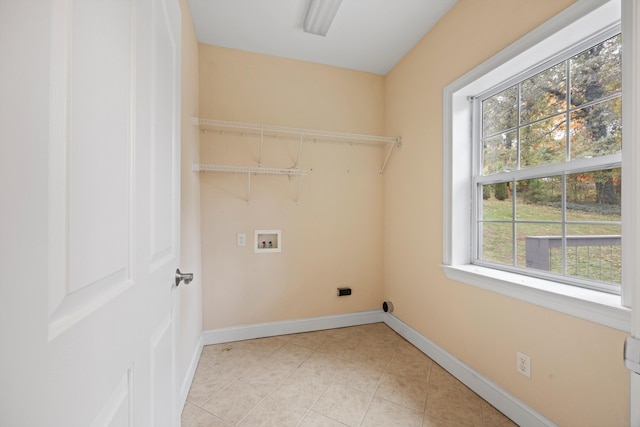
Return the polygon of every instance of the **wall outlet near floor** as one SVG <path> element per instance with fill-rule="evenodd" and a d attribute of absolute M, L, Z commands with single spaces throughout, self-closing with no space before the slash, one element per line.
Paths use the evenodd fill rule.
<path fill-rule="evenodd" d="M 530 356 L 519 352 L 517 352 L 516 364 L 516 368 L 517 372 L 527 377 L 527 378 L 531 378 L 531 361 Z"/>
<path fill-rule="evenodd" d="M 338 291 L 337 295 L 340 296 L 347 296 L 351 295 L 352 292 L 350 287 L 341 287 L 336 289 L 338 289 Z"/>

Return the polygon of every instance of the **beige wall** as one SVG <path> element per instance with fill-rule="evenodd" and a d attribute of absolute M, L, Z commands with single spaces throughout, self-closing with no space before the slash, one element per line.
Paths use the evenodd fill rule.
<path fill-rule="evenodd" d="M 199 101 L 198 72 L 198 46 L 187 0 L 180 0 L 182 12 L 182 40 L 181 135 L 181 246 L 180 267 L 183 272 L 194 272 L 195 278 L 190 285 L 180 287 L 180 332 L 178 378 L 184 379 L 197 348 L 202 331 L 202 304 L 200 243 L 200 180 L 191 171 L 191 164 L 199 159 L 199 133 L 197 127 L 193 126 L 190 118 L 198 116 Z"/>
<path fill-rule="evenodd" d="M 383 180 L 379 173 L 383 151 L 379 148 L 308 142 L 303 145 L 299 168 L 313 170 L 303 181 L 299 206 L 295 204 L 297 180 L 282 176 L 253 176 L 251 182 L 251 206 L 247 205 L 247 176 L 213 173 L 201 174 L 201 198 L 204 328 L 209 329 L 379 309 L 383 293 Z M 206 118 L 365 134 L 382 134 L 384 123 L 384 77 L 376 75 L 200 44 L 200 117 Z M 259 138 L 204 133 L 201 137 L 201 158 L 203 163 L 242 165 L 258 165 Z M 270 140 L 264 142 L 264 167 L 293 167 L 296 157 L 297 141 Z M 254 254 L 253 235 L 255 229 L 282 229 L 282 253 Z M 354 295 L 338 298 L 335 289 L 340 286 L 351 286 Z M 236 246 L 236 233 L 247 234 L 247 247 Z"/>
<path fill-rule="evenodd" d="M 628 373 L 622 363 L 624 333 L 446 279 L 439 265 L 442 260 L 442 91 L 445 86 L 570 4 L 570 0 L 542 0 L 538 1 L 510 0 L 460 0 L 455 7 L 400 62 L 388 75 L 385 84 L 385 133 L 403 135 L 403 149 L 394 155 L 385 174 L 385 270 L 385 298 L 394 301 L 396 315 L 459 359 L 561 426 L 628 426 L 629 392 Z M 517 350 L 531 355 L 533 377 L 529 380 L 514 371 Z"/>

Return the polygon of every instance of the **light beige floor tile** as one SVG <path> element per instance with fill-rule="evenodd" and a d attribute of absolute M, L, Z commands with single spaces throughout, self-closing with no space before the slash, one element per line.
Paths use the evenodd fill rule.
<path fill-rule="evenodd" d="M 292 405 L 301 407 L 306 409 L 310 409 L 322 395 L 331 383 L 331 379 L 325 376 L 316 376 L 303 371 L 296 370 L 273 392 L 273 396 L 277 397 L 286 401 Z"/>
<path fill-rule="evenodd" d="M 373 396 L 383 375 L 384 371 L 366 363 L 357 361 L 346 360 L 336 367 L 336 374 L 334 382 L 346 385 L 357 390 L 364 392 L 370 396 Z"/>
<path fill-rule="evenodd" d="M 187 403 L 183 411 L 181 419 L 181 427 L 229 427 L 231 426 L 218 418 L 195 406 Z"/>
<path fill-rule="evenodd" d="M 517 425 L 507 417 L 487 402 L 483 400 L 482 403 L 482 409 L 484 425 L 487 427 L 517 427 Z"/>
<path fill-rule="evenodd" d="M 265 395 L 262 391 L 253 386 L 238 380 L 217 394 L 203 406 L 203 409 L 227 422 L 235 425 L 252 411 L 263 399 Z"/>
<path fill-rule="evenodd" d="M 423 353 L 413 346 L 409 347 L 404 347 L 404 346 L 397 349 L 388 367 L 389 371 L 401 374 L 415 375 L 428 378 L 431 368 L 433 364 L 432 360 Z"/>
<path fill-rule="evenodd" d="M 226 343 L 207 345 L 203 346 L 201 358 L 208 358 L 223 357 L 230 353 L 236 353 L 238 350 L 238 342 L 233 342 L 231 343 Z"/>
<path fill-rule="evenodd" d="M 445 387 L 432 384 L 429 389 L 426 407 L 425 414 L 431 416 L 454 422 L 465 426 L 474 427 L 480 427 L 484 426 L 481 401 L 480 397 L 471 392 L 466 391 L 459 387 Z"/>
<path fill-rule="evenodd" d="M 239 349 L 245 351 L 249 351 L 262 358 L 268 357 L 288 342 L 280 337 L 267 337 L 265 338 L 261 338 L 243 341 L 241 341 L 236 344 Z"/>
<path fill-rule="evenodd" d="M 356 351 L 358 347 L 358 343 L 352 339 L 341 337 L 337 337 L 331 336 L 326 341 L 321 344 L 317 351 L 337 356 L 342 358 L 347 359 L 351 358 Z"/>
<path fill-rule="evenodd" d="M 271 395 L 266 398 L 237 425 L 240 427 L 296 427 L 305 416 L 308 409 L 297 406 L 290 401 Z"/>
<path fill-rule="evenodd" d="M 182 416 L 182 422 L 185 427 L 225 427 L 234 425 L 276 427 L 345 427 L 399 426 L 446 427 L 515 427 L 511 421 L 382 322 L 368 325 L 204 346 Z"/>
<path fill-rule="evenodd" d="M 314 405 L 312 409 L 314 411 L 352 427 L 357 427 L 361 421 L 366 411 L 371 399 L 370 394 L 345 386 L 345 385 L 334 382 L 327 389 Z"/>
<path fill-rule="evenodd" d="M 202 410 L 198 407 L 188 402 L 186 402 L 182 411 L 181 418 L 182 422 L 189 421 L 193 420 L 193 419 L 197 418 Z"/>
<path fill-rule="evenodd" d="M 202 371 L 194 378 L 187 397 L 187 401 L 192 404 L 201 407 L 207 402 L 216 394 L 236 380 L 234 376 L 225 374 L 218 376 L 211 376 L 205 375 Z"/>
<path fill-rule="evenodd" d="M 314 332 L 310 332 L 306 333 L 294 334 L 290 335 L 290 343 L 294 344 L 311 349 L 311 350 L 315 350 L 323 343 L 327 340 L 330 335 L 325 331 L 318 331 Z"/>
<path fill-rule="evenodd" d="M 425 415 L 423 421 L 422 427 L 463 427 L 465 426 L 451 421 Z M 494 427 L 489 425 L 484 426 L 487 427 Z"/>
<path fill-rule="evenodd" d="M 289 342 L 274 352 L 267 360 L 274 363 L 278 363 L 291 366 L 292 368 L 296 368 L 306 360 L 314 351 L 308 348 L 297 345 L 293 343 Z"/>
<path fill-rule="evenodd" d="M 300 424 L 299 427 L 345 427 L 345 424 L 342 423 L 313 411 L 309 411 L 307 415 Z"/>
<path fill-rule="evenodd" d="M 297 369 L 300 372 L 305 372 L 312 375 L 321 376 L 330 380 L 334 378 L 336 374 L 336 366 L 340 366 L 343 360 L 337 356 L 317 351 L 304 361 Z"/>
<path fill-rule="evenodd" d="M 376 369 L 382 370 L 386 369 L 394 357 L 396 352 L 395 347 L 386 345 L 372 345 L 368 343 L 365 343 L 360 345 L 357 351 L 352 356 L 352 360 L 362 363 L 364 363 Z"/>
<path fill-rule="evenodd" d="M 425 403 L 429 386 L 427 379 L 422 376 L 414 376 L 407 374 L 399 374 L 392 372 L 386 372 L 382 378 L 376 392 L 376 397 L 388 400 L 417 411 L 423 412 L 425 407 Z"/>
<path fill-rule="evenodd" d="M 262 359 L 258 355 L 245 351 L 239 351 L 239 352 L 220 357 L 220 356 L 213 358 L 201 358 L 201 359 L 198 365 L 198 370 L 202 370 L 205 376 L 218 376 L 223 375 L 238 378 L 260 363 Z"/>
<path fill-rule="evenodd" d="M 338 339 L 352 339 L 360 337 L 363 335 L 362 328 L 359 326 L 355 326 L 351 327 L 346 327 L 334 329 L 333 336 Z"/>
<path fill-rule="evenodd" d="M 244 382 L 261 389 L 272 390 L 285 380 L 295 369 L 293 366 L 288 366 L 284 364 L 272 363 L 266 361 L 261 364 L 256 366 L 240 378 Z"/>
<path fill-rule="evenodd" d="M 430 374 L 429 383 L 441 387 L 448 388 L 456 390 L 462 393 L 466 392 L 467 393 L 475 394 L 456 378 L 436 363 L 433 363 Z"/>
<path fill-rule="evenodd" d="M 423 412 L 413 410 L 386 400 L 378 398 L 374 398 L 360 427 L 422 427 Z"/>

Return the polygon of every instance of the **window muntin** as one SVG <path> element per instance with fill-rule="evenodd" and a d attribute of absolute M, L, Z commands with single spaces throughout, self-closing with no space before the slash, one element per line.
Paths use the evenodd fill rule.
<path fill-rule="evenodd" d="M 475 120 L 480 123 L 475 144 L 479 173 L 473 177 L 475 238 L 473 263 L 480 264 L 619 294 L 621 279 L 621 132 L 621 38 L 619 34 L 604 40 L 596 40 L 590 48 L 563 58 L 529 76 L 521 76 L 519 80 L 478 97 Z"/>

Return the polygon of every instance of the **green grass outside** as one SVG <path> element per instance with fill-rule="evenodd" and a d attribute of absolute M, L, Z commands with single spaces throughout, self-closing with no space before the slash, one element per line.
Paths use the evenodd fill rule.
<path fill-rule="evenodd" d="M 621 246 L 590 246 L 588 247 L 567 247 L 567 275 L 617 284 L 621 284 Z M 561 209 L 557 207 L 523 203 L 517 203 L 516 221 L 553 221 L 557 223 L 516 223 L 516 266 L 526 268 L 525 236 L 558 236 L 562 234 L 561 223 Z M 512 223 L 485 223 L 483 227 L 483 260 L 512 265 Z M 511 199 L 500 201 L 492 198 L 483 201 L 483 212 L 485 220 L 512 221 L 512 206 Z M 596 224 L 569 224 L 567 228 L 567 235 L 620 235 L 620 225 Z M 621 222 L 620 215 L 584 211 L 572 209 L 567 211 L 568 221 L 585 222 Z M 551 249 L 551 272 L 562 274 L 562 249 Z"/>

